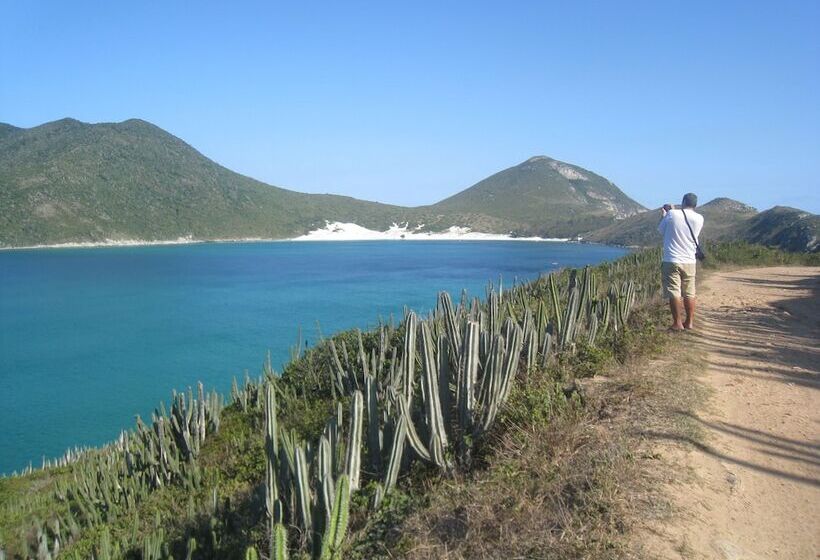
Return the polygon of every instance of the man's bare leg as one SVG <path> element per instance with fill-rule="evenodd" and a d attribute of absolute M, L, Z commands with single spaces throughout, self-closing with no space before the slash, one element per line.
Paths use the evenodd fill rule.
<path fill-rule="evenodd" d="M 685 320 L 683 324 L 683 328 L 688 329 L 692 329 L 695 315 L 695 297 L 684 297 L 683 302 L 686 316 Z"/>
<path fill-rule="evenodd" d="M 682 307 L 682 302 L 680 297 L 670 297 L 669 300 L 670 308 L 672 315 L 673 324 L 670 328 L 674 330 L 682 330 L 684 327 L 682 320 L 683 311 Z"/>

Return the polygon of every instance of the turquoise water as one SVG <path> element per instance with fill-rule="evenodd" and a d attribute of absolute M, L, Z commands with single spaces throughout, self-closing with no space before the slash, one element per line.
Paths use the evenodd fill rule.
<path fill-rule="evenodd" d="M 122 428 L 132 427 L 136 413 L 145 416 L 173 390 L 194 385 L 198 380 L 227 394 L 233 376 L 258 375 L 268 349 L 276 366 L 286 361 L 300 329 L 311 344 L 317 339 L 317 323 L 324 334 L 353 327 L 365 328 L 392 314 L 399 319 L 404 305 L 423 312 L 435 304 L 436 293 L 445 289 L 458 296 L 463 288 L 481 297 L 489 280 L 530 279 L 555 268 L 579 266 L 616 258 L 625 253 L 623 249 L 592 245 L 544 242 L 387 242 L 308 242 L 249 243 L 113 248 L 0 251 L 0 473 L 7 473 L 58 455 L 74 445 L 95 445 L 114 439 Z"/>

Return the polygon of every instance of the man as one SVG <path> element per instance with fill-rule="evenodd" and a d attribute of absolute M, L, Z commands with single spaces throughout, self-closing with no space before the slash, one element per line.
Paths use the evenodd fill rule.
<path fill-rule="evenodd" d="M 672 325 L 669 330 L 678 331 L 692 328 L 695 314 L 695 299 L 696 255 L 697 241 L 703 225 L 703 217 L 693 210 L 697 205 L 697 196 L 693 193 L 688 193 L 683 198 L 681 208 L 677 209 L 667 203 L 662 209 L 662 218 L 657 229 L 663 236 L 663 252 L 662 275 L 664 292 L 669 299 L 672 316 Z M 682 317 L 685 308 L 685 319 Z"/>

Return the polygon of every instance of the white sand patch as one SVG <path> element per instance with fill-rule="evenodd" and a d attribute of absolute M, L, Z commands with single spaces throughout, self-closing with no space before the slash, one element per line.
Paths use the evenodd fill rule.
<path fill-rule="evenodd" d="M 532 237 L 514 237 L 509 234 L 498 234 L 475 232 L 468 227 L 452 226 L 443 232 L 425 232 L 419 231 L 420 228 L 411 229 L 406 225 L 393 224 L 387 231 L 372 230 L 354 223 L 336 222 L 327 222 L 325 226 L 293 239 L 297 241 L 360 241 L 383 240 L 508 240 L 535 241 L 568 241 L 568 239 Z"/>
<path fill-rule="evenodd" d="M 367 241 L 390 240 L 431 241 L 454 240 L 477 241 L 486 240 L 544 241 L 565 242 L 570 240 L 562 238 L 515 237 L 511 235 L 474 232 L 468 227 L 452 226 L 443 232 L 420 232 L 421 225 L 412 230 L 406 225 L 393 224 L 387 231 L 370 230 L 354 223 L 334 222 L 327 222 L 325 227 L 317 229 L 296 238 L 286 239 L 252 238 L 218 239 L 198 239 L 188 236 L 166 240 L 108 239 L 100 241 L 78 242 L 24 246 L 0 246 L 0 250 L 93 248 L 104 247 L 125 247 L 179 245 L 207 243 L 252 243 L 302 241 Z"/>

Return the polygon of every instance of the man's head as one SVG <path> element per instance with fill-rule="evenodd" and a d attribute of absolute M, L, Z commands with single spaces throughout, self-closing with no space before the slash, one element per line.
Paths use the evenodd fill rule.
<path fill-rule="evenodd" d="M 683 196 L 682 203 L 682 207 L 687 208 L 695 208 L 697 205 L 697 195 L 693 193 L 688 193 Z"/>

